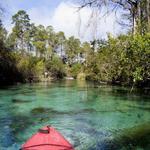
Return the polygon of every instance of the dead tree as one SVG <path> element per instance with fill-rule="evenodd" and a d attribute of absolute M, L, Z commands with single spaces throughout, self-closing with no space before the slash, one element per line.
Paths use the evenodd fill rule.
<path fill-rule="evenodd" d="M 132 30 L 133 35 L 135 35 L 137 33 L 143 34 L 148 31 L 150 31 L 150 0 L 81 0 L 81 5 L 80 9 L 84 8 L 82 7 L 88 7 L 86 6 L 92 7 L 96 7 L 100 9 L 104 6 L 107 7 L 108 10 L 107 13 L 111 13 L 112 11 L 116 11 L 120 9 L 118 8 L 121 8 L 128 11 L 129 18 L 131 18 Z"/>

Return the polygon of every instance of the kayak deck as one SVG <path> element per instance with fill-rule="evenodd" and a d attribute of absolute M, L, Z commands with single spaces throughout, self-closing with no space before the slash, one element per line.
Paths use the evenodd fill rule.
<path fill-rule="evenodd" d="M 41 129 L 28 140 L 27 141 L 24 145 L 23 143 L 21 150 L 74 150 L 73 146 L 54 128 L 50 126 L 47 126 Z"/>

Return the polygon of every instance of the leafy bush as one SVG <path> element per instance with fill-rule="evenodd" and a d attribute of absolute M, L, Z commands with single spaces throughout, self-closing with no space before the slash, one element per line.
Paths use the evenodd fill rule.
<path fill-rule="evenodd" d="M 24 81 L 23 78 L 22 74 L 19 72 L 17 67 L 16 66 L 16 60 L 12 52 L 11 54 L 4 46 L 3 48 L 1 43 L 0 46 L 1 44 L 0 49 L 0 85 L 4 85 L 11 84 L 18 82 L 22 82 Z"/>
<path fill-rule="evenodd" d="M 17 66 L 18 69 L 22 74 L 25 79 L 34 78 L 36 78 L 36 81 L 43 73 L 45 68 L 44 61 L 41 59 L 34 57 L 30 56 L 26 56 L 24 57 L 20 57 L 20 59 L 18 59 Z"/>
<path fill-rule="evenodd" d="M 59 57 L 55 56 L 51 59 L 53 60 L 47 60 L 46 63 L 46 70 L 51 73 L 51 76 L 55 78 L 63 78 L 64 77 L 66 73 L 65 72 L 65 64 L 64 66 L 63 62 Z"/>
<path fill-rule="evenodd" d="M 81 72 L 82 66 L 81 64 L 77 63 L 75 65 L 74 63 L 70 69 L 70 72 L 72 77 L 77 78 L 77 75 Z"/>
<path fill-rule="evenodd" d="M 110 35 L 108 41 L 105 42 L 104 46 L 99 48 L 98 52 L 94 52 L 88 56 L 88 59 L 86 68 L 85 68 L 87 76 L 86 78 L 92 80 L 109 81 L 113 83 L 128 84 L 145 84 L 149 83 L 150 73 L 150 59 L 149 61 L 150 55 L 150 34 L 147 34 L 143 36 L 139 35 L 133 36 L 135 37 L 128 35 L 121 35 L 116 38 L 110 37 Z"/>

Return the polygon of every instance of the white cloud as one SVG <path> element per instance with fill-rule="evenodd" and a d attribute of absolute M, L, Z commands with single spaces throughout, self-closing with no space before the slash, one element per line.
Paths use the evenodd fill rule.
<path fill-rule="evenodd" d="M 108 16 L 102 17 L 104 13 L 104 8 L 100 13 L 96 13 L 96 11 L 93 13 L 92 9 L 88 7 L 89 8 L 84 8 L 79 11 L 77 11 L 77 5 L 67 2 L 62 2 L 53 10 L 52 10 L 47 6 L 32 7 L 31 9 L 27 10 L 32 22 L 34 22 L 37 26 L 38 24 L 42 24 L 45 26 L 52 25 L 56 31 L 61 31 L 65 32 L 66 36 L 72 36 L 72 35 L 81 39 L 82 41 L 87 40 L 91 40 L 95 37 L 100 38 L 105 38 L 108 32 L 113 34 L 114 35 L 115 35 L 121 31 L 120 27 L 119 26 L 116 22 L 116 18 L 115 13 L 112 13 Z"/>
<path fill-rule="evenodd" d="M 67 36 L 69 36 L 73 35 L 83 40 L 91 40 L 94 38 L 106 38 L 107 34 L 108 33 L 112 33 L 110 34 L 115 35 L 120 32 L 120 27 L 116 22 L 116 14 L 119 18 L 120 17 L 119 14 L 111 13 L 108 15 L 104 17 L 101 17 L 104 15 L 105 11 L 105 9 L 103 9 L 102 8 L 101 13 L 99 11 L 95 10 L 93 10 L 90 8 L 89 7 L 81 9 L 80 11 L 77 11 L 77 6 L 74 5 L 70 3 L 61 3 L 55 10 L 54 14 L 51 20 L 51 22 L 54 27 L 57 31 L 61 30 L 65 32 Z"/>
<path fill-rule="evenodd" d="M 77 6 L 72 3 L 63 2 L 58 5 L 58 7 L 54 9 L 53 15 L 49 10 L 49 9 L 44 7 L 38 8 L 33 8 L 28 12 L 30 15 L 31 20 L 37 24 L 44 24 L 45 26 L 50 25 L 52 25 L 56 31 L 64 31 L 66 35 L 66 36 L 70 36 L 74 35 L 74 36 L 79 38 L 82 40 L 91 40 L 96 37 L 97 38 L 106 38 L 107 34 L 108 33 L 112 33 L 112 35 L 116 35 L 116 34 L 121 31 L 119 26 L 116 22 L 116 14 L 114 13 L 109 14 L 108 16 L 102 17 L 104 14 L 105 10 L 103 9 L 100 14 L 99 12 L 94 11 L 90 8 L 85 8 L 79 11 L 77 11 Z"/>
<path fill-rule="evenodd" d="M 54 26 L 57 31 L 61 30 L 65 32 L 67 36 L 73 36 L 71 35 L 77 36 L 78 28 L 77 22 L 78 20 L 78 16 L 77 9 L 76 9 L 69 3 L 61 3 L 55 10 L 54 14 L 51 21 L 52 21 L 52 25 Z"/>
<path fill-rule="evenodd" d="M 34 7 L 27 11 L 28 15 L 29 14 L 31 21 L 32 22 L 36 24 L 37 25 L 41 24 L 45 26 L 47 26 L 51 24 L 52 13 L 48 8 L 43 6 L 44 7 L 37 7 L 39 8 Z"/>

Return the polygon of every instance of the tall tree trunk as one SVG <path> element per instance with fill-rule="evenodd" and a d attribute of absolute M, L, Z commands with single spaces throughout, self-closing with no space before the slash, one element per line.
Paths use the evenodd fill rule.
<path fill-rule="evenodd" d="M 137 9 L 136 7 L 137 11 L 137 32 L 141 34 L 143 33 L 142 26 L 142 6 L 141 2 L 137 2 Z"/>
<path fill-rule="evenodd" d="M 21 50 L 24 54 L 24 41 L 22 36 L 21 41 Z"/>
<path fill-rule="evenodd" d="M 36 47 L 36 57 L 38 57 L 38 51 Z"/>
<path fill-rule="evenodd" d="M 148 26 L 147 24 L 148 32 L 150 32 L 150 0 L 146 0 L 146 10 L 147 16 L 147 20 Z"/>
<path fill-rule="evenodd" d="M 141 12 L 140 3 L 138 2 L 135 2 L 131 3 L 131 9 L 132 7 L 131 11 L 133 24 L 133 27 L 132 32 L 134 36 L 137 32 L 141 31 L 140 30 L 141 18 Z"/>
<path fill-rule="evenodd" d="M 132 30 L 132 34 L 135 35 L 136 33 L 136 27 L 137 27 L 135 14 L 133 12 L 132 17 L 133 25 Z"/>
<path fill-rule="evenodd" d="M 62 59 L 62 54 L 63 48 L 63 44 L 61 42 L 61 57 Z"/>

